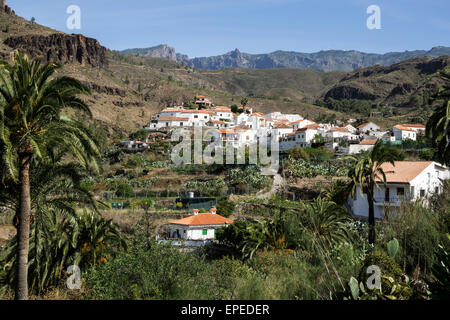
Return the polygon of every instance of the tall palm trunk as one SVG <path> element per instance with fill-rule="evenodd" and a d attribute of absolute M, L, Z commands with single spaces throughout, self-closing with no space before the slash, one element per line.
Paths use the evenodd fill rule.
<path fill-rule="evenodd" d="M 20 181 L 21 187 L 20 194 L 19 213 L 18 236 L 17 267 L 17 279 L 15 295 L 15 300 L 28 300 L 28 260 L 29 246 L 30 228 L 31 206 L 30 181 L 30 168 L 31 152 L 26 152 L 19 155 L 20 167 Z"/>
<path fill-rule="evenodd" d="M 369 186 L 367 194 L 369 210 L 368 223 L 369 221 L 369 239 L 368 239 L 370 244 L 374 244 L 376 235 L 375 230 L 375 226 L 374 205 L 374 191 L 373 193 L 374 187 L 372 183 Z"/>

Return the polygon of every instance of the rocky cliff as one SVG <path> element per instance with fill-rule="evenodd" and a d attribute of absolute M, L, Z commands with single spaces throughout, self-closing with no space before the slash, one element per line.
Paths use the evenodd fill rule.
<path fill-rule="evenodd" d="M 14 49 L 17 49 L 26 52 L 35 58 L 40 58 L 46 61 L 51 61 L 59 63 L 77 62 L 83 65 L 88 64 L 94 67 L 104 68 L 108 66 L 107 51 L 96 39 L 85 37 L 82 35 L 56 33 L 48 36 L 42 35 L 30 35 L 11 37 L 7 38 L 3 43 Z"/>

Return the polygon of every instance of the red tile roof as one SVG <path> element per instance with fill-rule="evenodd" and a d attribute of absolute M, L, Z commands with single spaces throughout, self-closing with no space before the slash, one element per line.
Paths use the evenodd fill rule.
<path fill-rule="evenodd" d="M 189 118 L 173 117 L 160 117 L 159 116 L 158 121 L 189 121 Z"/>
<path fill-rule="evenodd" d="M 362 141 L 361 140 L 360 145 L 375 145 L 377 143 L 378 139 L 366 139 Z"/>
<path fill-rule="evenodd" d="M 429 161 L 425 162 L 417 161 L 396 161 L 394 166 L 389 163 L 385 163 L 381 166 L 386 176 L 386 181 L 392 183 L 409 183 L 428 167 L 433 162 Z M 378 181 L 382 181 L 382 177 L 379 177 Z"/>
<path fill-rule="evenodd" d="M 411 128 L 421 128 L 425 129 L 426 128 L 425 125 L 419 124 L 401 124 L 401 126 Z"/>
<path fill-rule="evenodd" d="M 395 128 L 402 131 L 410 131 L 415 132 L 415 131 L 402 125 L 397 125 L 393 127 Z"/>
<path fill-rule="evenodd" d="M 169 221 L 170 224 L 184 225 L 189 226 L 212 225 L 221 225 L 232 224 L 234 221 L 221 216 L 217 214 L 207 213 L 200 213 L 200 214 L 189 216 L 189 217 L 178 220 Z"/>

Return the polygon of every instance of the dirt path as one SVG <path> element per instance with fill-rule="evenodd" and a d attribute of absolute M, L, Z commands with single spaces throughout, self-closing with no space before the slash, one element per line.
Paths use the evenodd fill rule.
<path fill-rule="evenodd" d="M 261 199 L 267 199 L 275 195 L 281 190 L 282 190 L 285 185 L 285 181 L 281 175 L 277 173 L 277 174 L 274 175 L 274 179 L 272 187 L 270 191 L 266 193 L 259 195 L 256 196 L 256 198 Z"/>

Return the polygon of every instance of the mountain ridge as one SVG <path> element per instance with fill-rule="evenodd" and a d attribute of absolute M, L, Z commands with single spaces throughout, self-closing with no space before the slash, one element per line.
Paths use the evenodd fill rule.
<path fill-rule="evenodd" d="M 420 57 L 425 57 L 436 58 L 442 56 L 450 55 L 450 47 L 436 46 L 428 50 L 419 50 L 399 52 L 390 52 L 382 54 L 361 52 L 356 50 L 323 50 L 312 53 L 303 53 L 299 52 L 278 50 L 270 53 L 262 54 L 252 54 L 244 53 L 237 49 L 233 50 L 222 55 L 207 57 L 202 57 L 190 58 L 186 55 L 182 54 L 176 52 L 175 48 L 165 44 L 154 47 L 130 49 L 119 51 L 122 54 L 130 54 L 151 57 L 166 58 L 170 60 L 185 64 L 194 68 L 206 70 L 217 70 L 229 68 L 265 69 L 280 68 L 289 68 L 310 69 L 323 72 L 334 71 L 340 71 L 351 72 L 357 69 L 378 65 L 387 66 L 410 59 Z"/>

